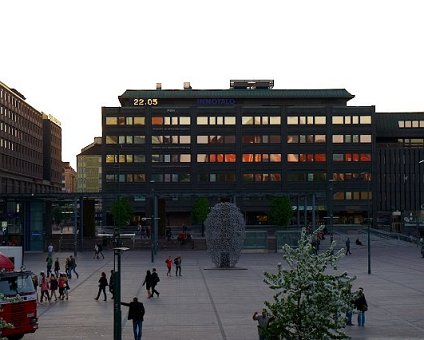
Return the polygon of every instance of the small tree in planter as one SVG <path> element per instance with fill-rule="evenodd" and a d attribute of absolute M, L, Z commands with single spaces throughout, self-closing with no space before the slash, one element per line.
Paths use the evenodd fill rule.
<path fill-rule="evenodd" d="M 289 266 L 289 270 L 279 270 L 275 273 L 265 273 L 265 282 L 272 289 L 277 291 L 272 302 L 265 301 L 265 304 L 275 318 L 268 330 L 271 334 L 290 339 L 344 339 L 349 337 L 342 331 L 346 324 L 346 312 L 352 310 L 351 302 L 352 296 L 350 292 L 354 278 L 348 276 L 346 272 L 342 273 L 330 273 L 330 269 L 336 271 L 338 260 L 345 254 L 343 249 L 334 253 L 335 241 L 326 252 L 315 255 L 312 246 L 312 240 L 322 228 L 320 228 L 310 236 L 303 230 L 297 249 L 287 245 L 283 246 L 284 253 L 283 257 Z"/>
<path fill-rule="evenodd" d="M 201 224 L 201 230 L 202 238 L 204 235 L 204 222 L 208 215 L 209 211 L 209 200 L 204 197 L 200 197 L 195 200 L 194 205 L 192 211 L 193 222 L 197 224 Z"/>

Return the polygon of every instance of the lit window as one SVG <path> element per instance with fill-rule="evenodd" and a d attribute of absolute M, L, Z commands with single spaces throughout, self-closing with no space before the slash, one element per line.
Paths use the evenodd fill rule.
<path fill-rule="evenodd" d="M 279 116 L 271 116 L 270 119 L 270 125 L 281 125 L 281 117 Z"/>
<path fill-rule="evenodd" d="M 325 125 L 326 123 L 326 117 L 324 116 L 316 116 L 315 119 L 315 124 L 318 125 Z"/>
<path fill-rule="evenodd" d="M 145 125 L 145 117 L 134 117 L 133 123 L 135 124 L 133 125 Z"/>
<path fill-rule="evenodd" d="M 371 124 L 371 116 L 360 116 L 360 124 Z"/>
<path fill-rule="evenodd" d="M 332 119 L 332 124 L 336 125 L 340 125 L 344 124 L 344 120 L 343 118 L 345 117 L 341 116 L 333 116 Z"/>
<path fill-rule="evenodd" d="M 208 117 L 204 116 L 199 116 L 201 117 L 197 117 L 197 125 L 208 125 Z"/>
<path fill-rule="evenodd" d="M 106 117 L 106 125 L 117 125 L 117 117 Z"/>
<path fill-rule="evenodd" d="M 254 121 L 254 117 L 250 116 L 243 116 L 242 119 L 242 125 L 253 125 Z"/>
<path fill-rule="evenodd" d="M 371 135 L 360 135 L 360 143 L 371 143 Z"/>
<path fill-rule="evenodd" d="M 224 119 L 225 126 L 226 125 L 234 125 L 236 124 L 236 120 L 235 116 L 226 116 Z"/>
<path fill-rule="evenodd" d="M 287 119 L 287 125 L 298 125 L 298 117 L 296 116 L 288 116 Z"/>

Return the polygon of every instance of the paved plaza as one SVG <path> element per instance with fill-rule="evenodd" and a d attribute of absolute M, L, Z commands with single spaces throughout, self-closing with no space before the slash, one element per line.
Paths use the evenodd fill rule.
<path fill-rule="evenodd" d="M 122 301 L 130 302 L 135 295 L 144 303 L 146 311 L 142 339 L 245 340 L 258 338 L 256 324 L 252 319 L 253 312 L 262 310 L 264 300 L 271 300 L 273 292 L 263 282 L 263 271 L 276 271 L 278 262 L 284 263 L 280 253 L 243 253 L 235 270 L 214 270 L 208 254 L 204 251 L 159 251 L 153 266 L 149 251 L 130 250 L 122 255 Z M 369 305 L 365 327 L 352 326 L 348 328 L 348 334 L 354 339 L 424 339 L 424 262 L 416 245 L 402 241 L 382 239 L 372 236 L 371 276 L 367 274 L 367 247 L 353 245 L 357 235 L 351 235 L 352 254 L 343 258 L 340 262 L 339 270 L 344 270 L 357 277 L 353 288 L 363 287 Z M 113 253 L 106 251 L 104 260 L 95 260 L 89 252 L 79 253 L 77 258 L 79 278 L 73 277 L 70 283 L 71 288 L 69 301 L 61 301 L 39 305 L 39 331 L 25 336 L 26 340 L 103 339 L 113 339 L 113 302 L 109 294 L 107 302 L 94 300 L 98 289 L 98 280 L 102 271 L 106 271 L 108 278 L 113 265 Z M 160 293 L 160 298 L 147 299 L 145 288 L 142 284 L 146 270 L 157 267 L 161 280 L 157 288 Z M 182 255 L 182 277 L 166 277 L 165 258 L 169 256 Z M 33 253 L 25 255 L 25 263 L 28 269 L 38 273 L 45 268 L 45 254 Z M 127 307 L 122 306 L 122 339 L 133 339 L 131 321 L 126 320 Z M 64 252 L 53 254 L 59 257 L 63 266 L 65 257 L 72 253 Z M 338 244 L 343 247 L 345 235 L 338 235 Z M 362 240 L 367 239 L 361 234 Z"/>

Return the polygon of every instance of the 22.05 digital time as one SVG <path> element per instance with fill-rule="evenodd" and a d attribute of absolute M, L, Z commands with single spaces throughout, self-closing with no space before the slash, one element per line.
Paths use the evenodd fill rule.
<path fill-rule="evenodd" d="M 133 101 L 133 105 L 136 106 L 157 106 L 158 104 L 158 99 L 156 98 L 148 98 L 146 99 L 142 98 L 135 98 Z"/>

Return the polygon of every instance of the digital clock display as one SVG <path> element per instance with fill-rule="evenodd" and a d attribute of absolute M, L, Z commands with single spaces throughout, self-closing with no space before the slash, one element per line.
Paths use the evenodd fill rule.
<path fill-rule="evenodd" d="M 156 98 L 137 98 L 133 99 L 133 105 L 136 106 L 157 106 L 158 104 L 158 99 Z"/>

